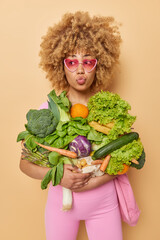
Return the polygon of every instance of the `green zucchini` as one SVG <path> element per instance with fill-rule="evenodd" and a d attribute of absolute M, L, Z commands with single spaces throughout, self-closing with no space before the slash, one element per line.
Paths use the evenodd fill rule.
<path fill-rule="evenodd" d="M 135 132 L 131 132 L 131 133 L 126 134 L 122 136 L 115 140 L 114 140 L 106 145 L 100 148 L 96 151 L 94 153 L 92 157 L 93 161 L 94 160 L 104 157 L 114 151 L 131 142 L 134 140 L 137 140 L 139 138 L 139 134 Z"/>

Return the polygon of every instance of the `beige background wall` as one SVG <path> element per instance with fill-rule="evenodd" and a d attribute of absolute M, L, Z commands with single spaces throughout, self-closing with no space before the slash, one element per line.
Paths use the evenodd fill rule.
<path fill-rule="evenodd" d="M 90 0 L 72 1 L 38 0 L 1 0 L 0 5 L 0 75 L 1 118 L 0 131 L 1 135 L 0 139 L 1 143 L 0 178 L 0 192 L 1 196 L 0 201 L 0 238 L 4 240 L 14 239 L 15 240 L 45 240 L 44 217 L 44 211 L 47 195 L 47 191 L 40 190 L 40 181 L 31 179 L 20 172 L 19 167 L 19 159 L 21 150 L 20 145 L 16 143 L 16 137 L 18 133 L 24 129 L 25 117 L 26 112 L 31 108 L 38 108 L 40 104 L 46 100 L 46 96 L 51 89 L 50 84 L 45 78 L 45 74 L 38 68 L 39 59 L 38 55 L 41 36 L 45 34 L 48 27 L 59 20 L 66 11 L 86 10 L 93 14 L 99 14 L 109 16 L 114 16 L 117 20 L 123 24 L 120 30 L 122 35 L 123 41 L 121 49 L 121 72 L 113 89 L 113 91 L 118 93 L 132 105 L 132 113 L 138 116 L 135 126 L 136 131 L 140 133 L 141 139 L 145 147 L 147 157 L 145 166 L 143 170 L 139 171 L 131 169 L 129 175 L 138 204 L 141 211 L 141 215 L 137 226 L 133 227 L 123 224 L 124 240 L 159 239 L 160 192 L 159 181 L 159 141 L 160 137 L 159 126 L 160 115 L 159 112 L 160 66 L 159 62 L 160 50 L 160 2 L 157 0 L 129 0 L 104 0 L 94 1 Z M 84 224 L 82 221 L 77 240 L 87 240 Z"/>

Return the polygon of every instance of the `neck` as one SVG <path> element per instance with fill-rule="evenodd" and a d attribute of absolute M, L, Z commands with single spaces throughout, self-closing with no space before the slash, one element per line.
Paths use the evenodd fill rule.
<path fill-rule="evenodd" d="M 67 95 L 67 96 L 71 102 L 73 104 L 80 103 L 86 105 L 87 105 L 89 98 L 94 94 L 89 90 L 91 89 L 88 89 L 84 91 L 77 91 L 76 89 L 70 88 L 69 89 Z"/>

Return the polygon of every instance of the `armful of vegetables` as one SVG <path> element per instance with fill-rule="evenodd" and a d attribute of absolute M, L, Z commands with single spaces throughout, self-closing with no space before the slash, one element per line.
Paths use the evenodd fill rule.
<path fill-rule="evenodd" d="M 94 96 L 90 98 L 88 107 L 89 109 L 89 115 L 84 117 L 83 114 L 77 115 L 76 111 L 73 116 L 69 114 L 71 104 L 63 91 L 58 97 L 53 89 L 48 96 L 49 100 L 48 103 L 49 109 L 34 110 L 30 109 L 26 116 L 28 122 L 25 125 L 26 130 L 20 133 L 17 138 L 17 141 L 24 140 L 24 146 L 22 149 L 23 158 L 38 165 L 51 168 L 44 177 L 41 183 L 41 188 L 45 190 L 51 181 L 53 186 L 55 186 L 59 184 L 63 176 L 63 165 L 76 163 L 79 168 L 85 173 L 92 172 L 93 176 L 100 176 L 106 173 L 112 175 L 123 174 L 130 166 L 139 169 L 143 167 L 145 160 L 145 155 L 142 143 L 137 132 L 131 132 L 131 127 L 136 118 L 128 114 L 129 105 L 116 94 L 101 91 Z M 72 208 L 72 191 L 63 187 L 63 206 L 62 210 L 66 211 Z M 91 151 L 93 151 L 92 157 L 90 155 Z"/>

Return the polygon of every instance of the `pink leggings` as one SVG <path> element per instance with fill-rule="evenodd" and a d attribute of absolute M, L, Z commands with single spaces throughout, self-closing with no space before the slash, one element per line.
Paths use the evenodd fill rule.
<path fill-rule="evenodd" d="M 58 185 L 59 186 L 54 187 L 50 185 L 48 194 L 48 198 L 46 206 L 45 216 L 46 232 L 46 240 L 76 240 L 80 220 L 85 220 L 86 228 L 89 240 L 98 240 L 96 239 L 105 240 L 122 240 L 122 235 L 121 218 L 118 205 L 117 196 L 113 180 L 107 183 L 95 189 L 88 191 L 77 193 L 73 193 L 73 207 L 71 211 L 65 212 L 62 211 L 62 187 Z"/>

